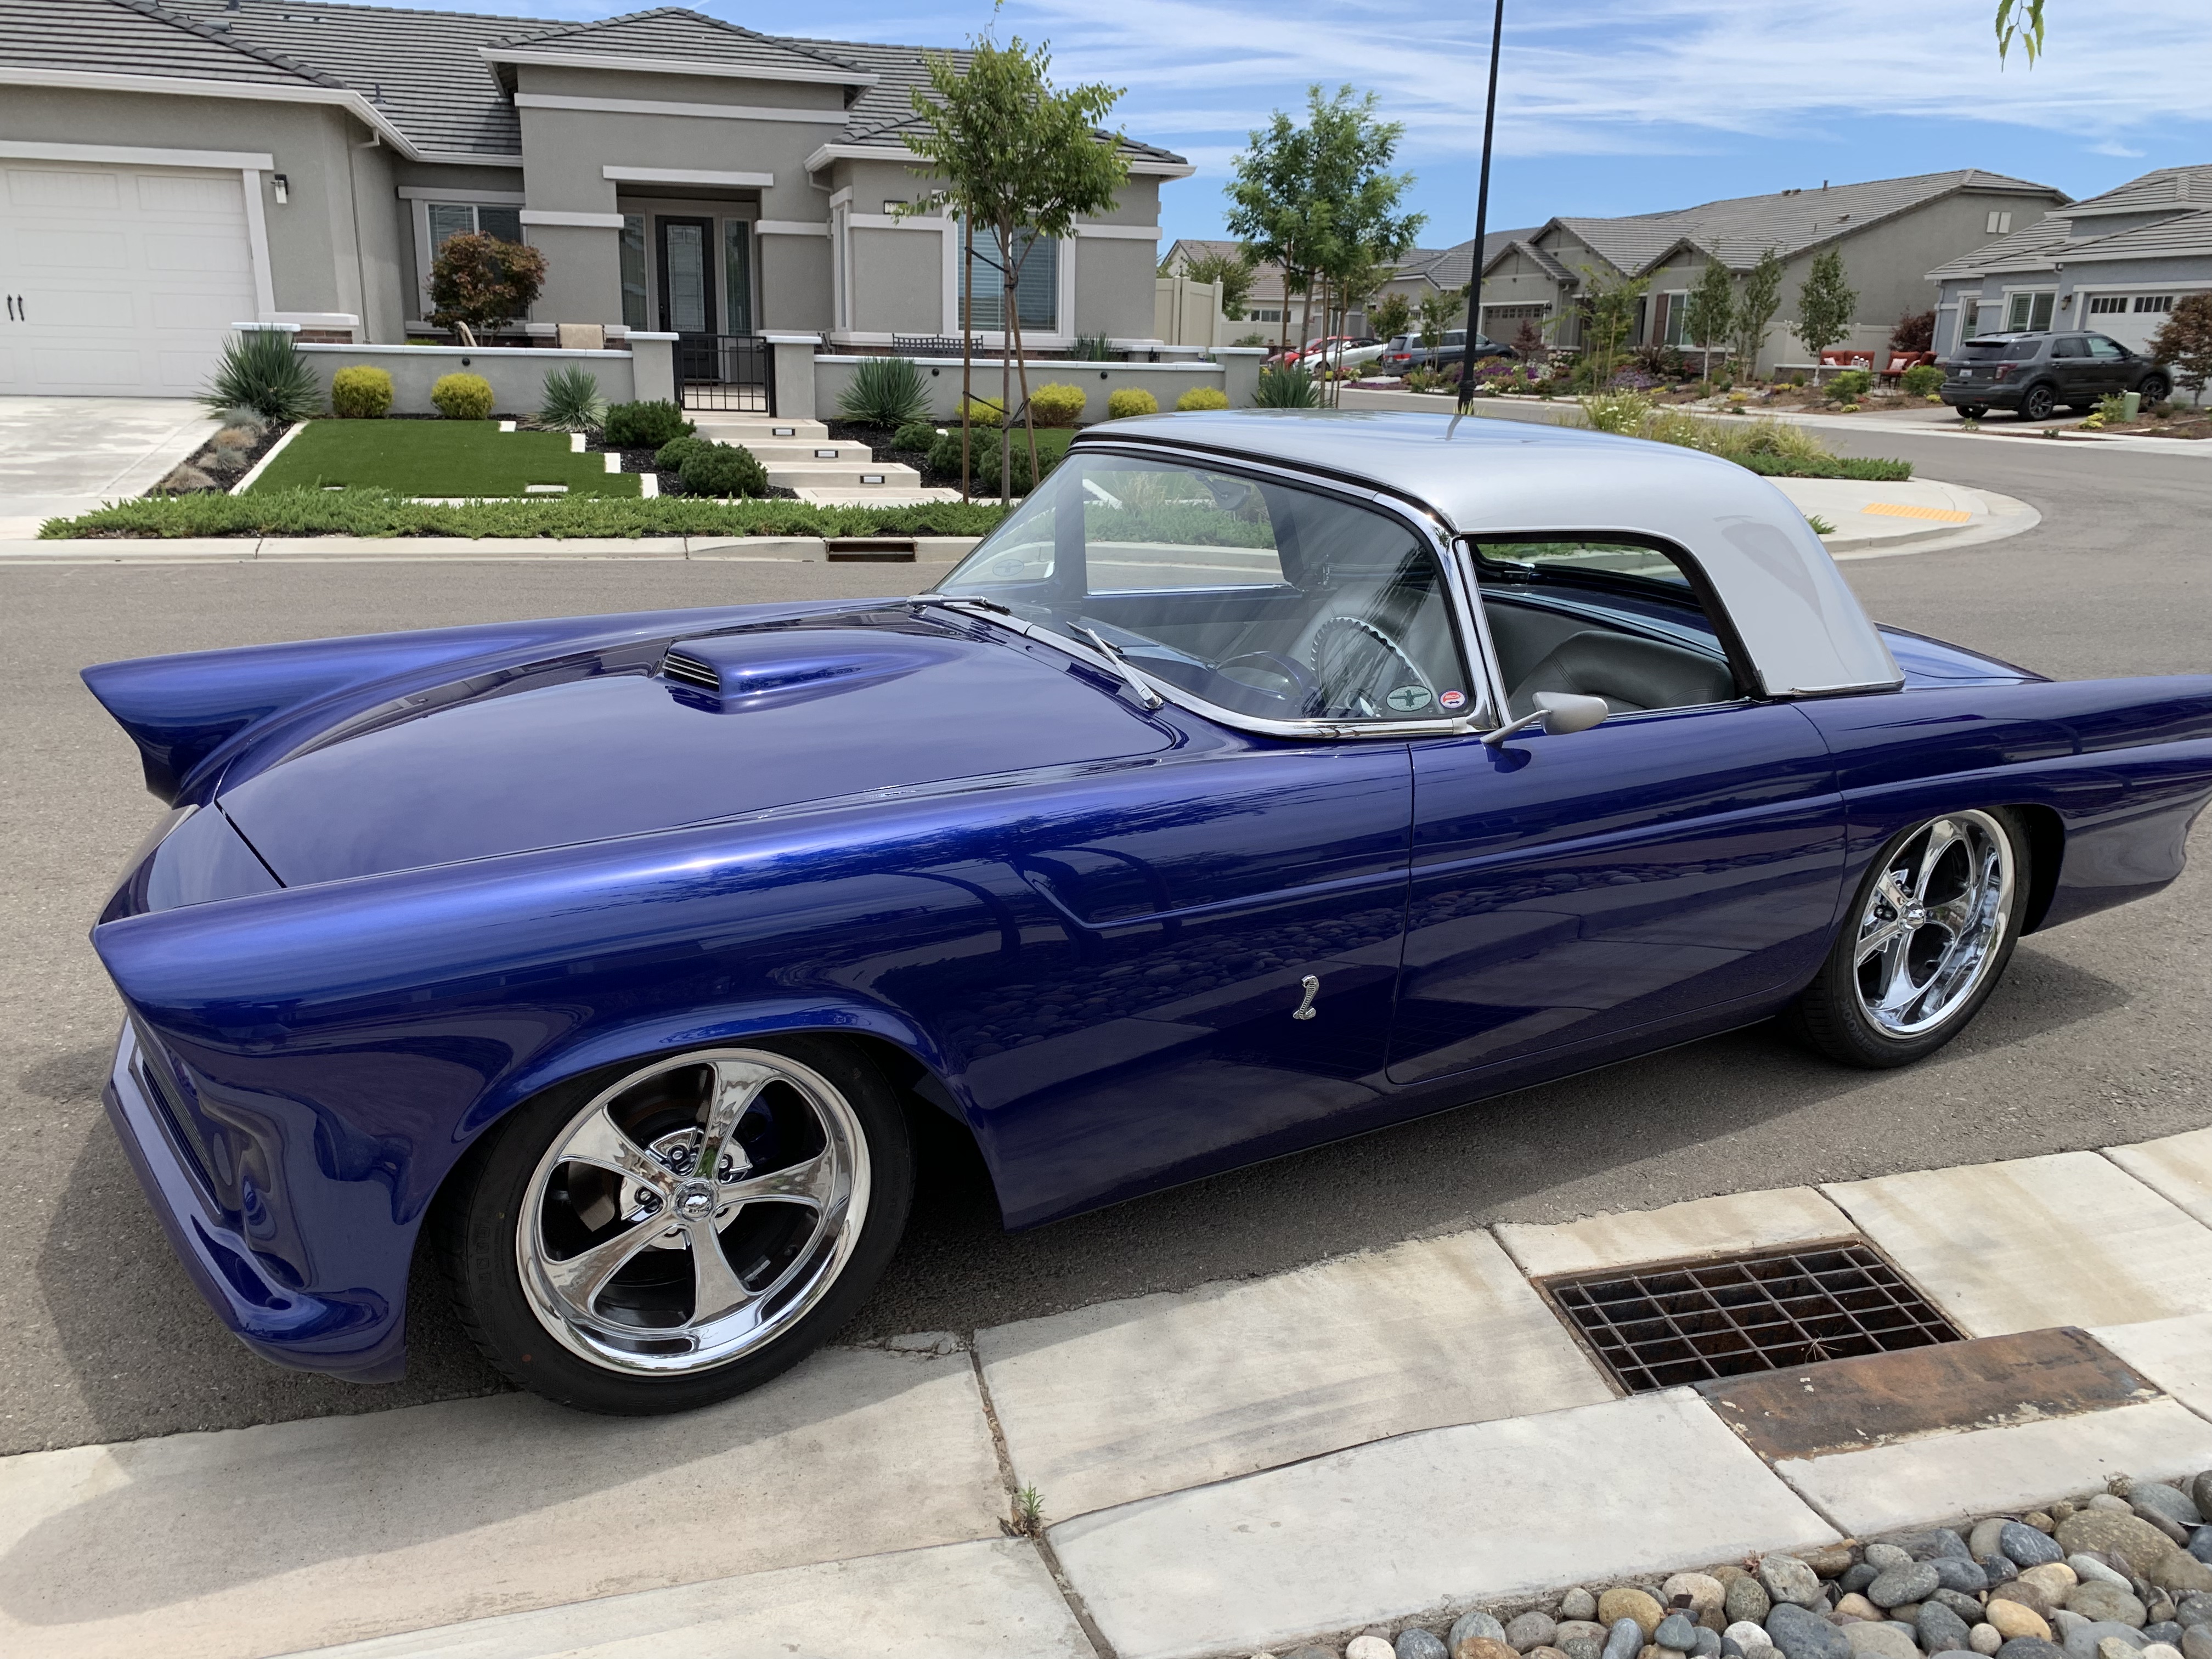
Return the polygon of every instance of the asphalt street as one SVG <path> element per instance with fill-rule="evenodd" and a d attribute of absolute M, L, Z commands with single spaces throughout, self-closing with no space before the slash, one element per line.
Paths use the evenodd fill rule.
<path fill-rule="evenodd" d="M 1733 1191 L 2095 1146 L 2203 1127 L 2212 1115 L 2212 830 L 2199 829 L 2191 872 L 2162 896 L 2024 941 L 1998 994 L 1965 1037 L 1920 1067 L 1874 1075 L 1834 1068 L 1762 1026 L 1246 1170 L 1016 1237 L 1002 1233 L 981 1174 L 956 1146 L 928 1148 L 911 1234 L 854 1335 L 972 1328 L 1120 1297 L 1278 1271 L 1351 1250 L 1501 1219 L 1553 1220 Z M 0 1452 L 404 1406 L 498 1387 L 444 1310 L 434 1274 L 418 1274 L 410 1376 L 391 1388 L 362 1389 L 266 1366 L 230 1340 L 187 1284 L 113 1141 L 97 1098 L 118 1014 L 84 933 L 122 860 L 157 816 L 131 748 L 75 678 L 85 663 L 166 651 L 488 619 L 885 590 L 899 579 L 868 567 L 642 562 L 0 566 L 0 1154 L 15 1171 L 0 1278 Z M 1923 475 L 2021 496 L 2045 515 L 2027 535 L 1979 547 L 1845 563 L 1847 577 L 1878 618 L 1969 643 L 2060 678 L 2212 672 L 2212 458 L 1869 431 L 1827 434 L 1844 453 L 1904 455 Z"/>

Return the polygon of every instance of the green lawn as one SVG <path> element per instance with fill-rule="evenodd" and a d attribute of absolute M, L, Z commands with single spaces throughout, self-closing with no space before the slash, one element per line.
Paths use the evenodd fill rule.
<path fill-rule="evenodd" d="M 524 497 L 527 484 L 566 484 L 568 496 L 638 496 L 640 475 L 606 472 L 602 453 L 571 453 L 568 434 L 555 432 L 500 432 L 496 422 L 356 420 L 312 420 L 273 461 L 247 494 L 337 486 L 385 489 L 410 497 Z"/>

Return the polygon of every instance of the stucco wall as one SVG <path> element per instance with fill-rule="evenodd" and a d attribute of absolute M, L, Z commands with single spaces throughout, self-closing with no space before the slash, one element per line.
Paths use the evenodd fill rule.
<path fill-rule="evenodd" d="M 1154 339 L 1154 300 L 1158 253 L 1155 241 L 1079 235 L 1072 249 L 1076 260 L 1074 326 L 1066 331 L 1081 336 L 1103 335 L 1113 340 Z"/>
<path fill-rule="evenodd" d="M 949 331 L 945 311 L 944 252 L 946 233 L 933 228 L 942 221 L 928 220 L 898 228 L 854 228 L 850 232 L 850 313 L 854 331 L 938 337 Z"/>
<path fill-rule="evenodd" d="M 1179 397 L 1194 386 L 1208 386 L 1231 392 L 1232 385 L 1221 363 L 1208 362 L 1169 364 L 1060 361 L 1032 361 L 1027 368 L 1030 391 L 1049 383 L 1073 385 L 1085 392 L 1087 403 L 1078 424 L 1091 425 L 1107 419 L 1110 394 L 1125 387 L 1138 386 L 1152 393 L 1163 412 L 1172 411 Z M 937 419 L 957 418 L 960 406 L 961 363 L 958 358 L 915 360 L 930 395 L 930 414 Z M 816 410 L 823 416 L 833 415 L 861 356 L 825 354 L 816 357 Z M 997 359 L 978 354 L 974 368 L 974 395 L 995 400 L 1000 396 L 1000 372 Z M 1018 404 L 1020 393 L 1018 376 L 1012 398 Z"/>
<path fill-rule="evenodd" d="M 394 413 L 434 414 L 429 391 L 439 378 L 452 373 L 471 373 L 485 378 L 494 388 L 496 414 L 505 418 L 532 414 L 543 404 L 545 376 L 563 367 L 580 367 L 596 378 L 601 395 L 611 403 L 631 401 L 635 395 L 632 359 L 629 351 L 570 351 L 524 348 L 474 348 L 395 345 L 368 346 L 309 343 L 295 347 L 323 386 L 325 402 L 331 376 L 341 368 L 374 365 L 391 374 L 394 388 Z"/>
<path fill-rule="evenodd" d="M 756 251 L 761 270 L 759 286 L 763 315 L 762 327 L 766 331 L 822 332 L 831 326 L 830 245 L 828 236 L 764 234 L 757 238 Z"/>

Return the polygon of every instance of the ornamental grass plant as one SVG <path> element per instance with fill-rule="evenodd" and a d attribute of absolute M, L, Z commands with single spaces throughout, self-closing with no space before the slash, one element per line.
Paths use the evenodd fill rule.
<path fill-rule="evenodd" d="M 574 432 L 597 430 L 603 425 L 607 413 L 607 403 L 600 394 L 595 376 L 580 367 L 570 365 L 552 371 L 544 379 L 542 404 L 536 417 L 539 425 L 551 429 Z"/>
<path fill-rule="evenodd" d="M 928 413 L 928 388 L 917 366 L 911 359 L 897 356 L 870 356 L 857 360 L 851 380 L 839 395 L 839 410 L 844 418 L 856 424 L 896 429 Z"/>
<path fill-rule="evenodd" d="M 324 404 L 323 390 L 313 370 L 297 353 L 290 334 L 277 329 L 256 329 L 234 337 L 228 342 L 199 402 L 218 412 L 234 407 L 248 408 L 268 421 L 290 422 L 319 414 Z"/>

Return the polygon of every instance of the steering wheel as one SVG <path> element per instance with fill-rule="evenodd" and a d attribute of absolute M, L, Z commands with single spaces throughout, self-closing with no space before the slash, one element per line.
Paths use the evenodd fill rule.
<path fill-rule="evenodd" d="M 1336 614 L 1323 620 L 1310 636 L 1314 678 L 1320 689 L 1320 714 L 1373 717 L 1419 714 L 1435 708 L 1435 689 L 1396 637 L 1370 620 Z"/>
<path fill-rule="evenodd" d="M 1311 673 L 1293 658 L 1276 652 L 1261 650 L 1243 653 L 1215 665 L 1214 672 L 1247 688 L 1293 704 L 1301 714 L 1320 706 L 1320 688 Z M 1271 678 L 1288 681 L 1288 690 L 1279 690 L 1236 671 L 1241 667 L 1255 670 Z"/>

